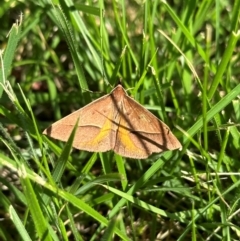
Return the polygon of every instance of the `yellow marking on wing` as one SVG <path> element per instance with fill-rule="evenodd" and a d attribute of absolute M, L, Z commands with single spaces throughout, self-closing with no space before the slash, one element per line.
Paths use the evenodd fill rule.
<path fill-rule="evenodd" d="M 127 150 L 131 152 L 143 152 L 144 153 L 141 149 L 141 151 L 140 150 L 134 143 L 131 139 L 129 135 L 130 133 L 126 126 L 128 125 L 124 124 L 127 122 L 122 118 L 121 117 L 119 128 L 119 137 L 122 144 L 124 145 L 126 151 Z"/>
<path fill-rule="evenodd" d="M 93 143 L 96 144 L 98 143 L 108 135 L 111 130 L 112 123 L 108 118 L 107 121 L 106 121 L 101 129 L 99 134 L 94 138 Z"/>
<path fill-rule="evenodd" d="M 96 145 L 100 142 L 107 136 L 108 136 L 110 131 L 111 131 L 112 127 L 112 122 L 110 118 L 106 118 L 106 120 L 104 124 L 97 135 L 91 140 L 86 142 L 82 142 L 82 144 L 92 145 L 92 146 Z M 110 114 L 109 117 L 111 114 L 110 112 Z"/>

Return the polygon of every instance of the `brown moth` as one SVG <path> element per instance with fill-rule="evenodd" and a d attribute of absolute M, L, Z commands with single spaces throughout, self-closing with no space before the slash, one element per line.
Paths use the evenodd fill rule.
<path fill-rule="evenodd" d="M 157 118 L 150 112 L 130 97 L 127 94 L 124 88 L 119 84 L 108 94 L 94 101 L 82 108 L 65 117 L 54 123 L 42 133 L 58 140 L 67 141 L 75 125 L 78 118 L 79 118 L 78 127 L 74 138 L 73 145 L 75 148 L 92 152 L 104 152 L 112 150 L 121 156 L 138 159 L 144 159 L 153 153 L 160 153 L 164 151 L 177 149 L 182 147 L 180 143 L 170 130 L 169 127 Z"/>

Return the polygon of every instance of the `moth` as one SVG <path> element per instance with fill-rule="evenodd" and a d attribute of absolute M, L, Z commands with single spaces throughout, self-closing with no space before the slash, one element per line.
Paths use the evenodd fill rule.
<path fill-rule="evenodd" d="M 84 150 L 92 152 L 104 152 L 112 150 L 116 153 L 124 157 L 139 159 L 145 159 L 153 153 L 160 153 L 164 151 L 177 149 L 181 148 L 181 144 L 171 131 L 169 127 L 132 98 L 128 96 L 126 90 L 119 84 L 108 94 L 94 101 L 82 108 L 59 120 L 43 131 L 43 134 L 62 141 L 67 141 L 78 119 L 79 119 L 77 130 L 74 138 L 73 145 L 76 149 Z"/>

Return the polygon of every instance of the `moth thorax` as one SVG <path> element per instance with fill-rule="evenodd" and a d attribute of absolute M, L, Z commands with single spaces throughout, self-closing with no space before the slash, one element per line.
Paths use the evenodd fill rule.
<path fill-rule="evenodd" d="M 121 103 L 123 100 L 125 96 L 125 93 L 121 91 L 123 90 L 116 90 L 116 92 L 114 92 L 111 96 L 113 101 L 116 106 L 121 105 Z"/>

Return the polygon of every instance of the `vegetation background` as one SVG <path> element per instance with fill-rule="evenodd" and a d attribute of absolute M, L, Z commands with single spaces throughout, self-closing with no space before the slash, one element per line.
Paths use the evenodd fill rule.
<path fill-rule="evenodd" d="M 32 1 L 2 0 L 0 11 L 0 37 L 1 49 L 0 88 L 0 206 L 1 213 L 0 230 L 0 240 L 192 240 L 239 240 L 240 234 L 239 199 L 240 139 L 239 130 L 240 112 L 239 19 L 240 1 L 208 0 L 180 0 L 79 1 L 63 0 L 50 2 L 46 0 Z M 153 155 L 144 161 L 125 159 L 110 152 L 100 154 L 76 150 L 71 151 L 71 138 L 67 144 L 49 139 L 41 134 L 49 124 L 109 92 L 120 78 L 129 94 L 171 127 L 183 146 L 182 150 Z"/>

